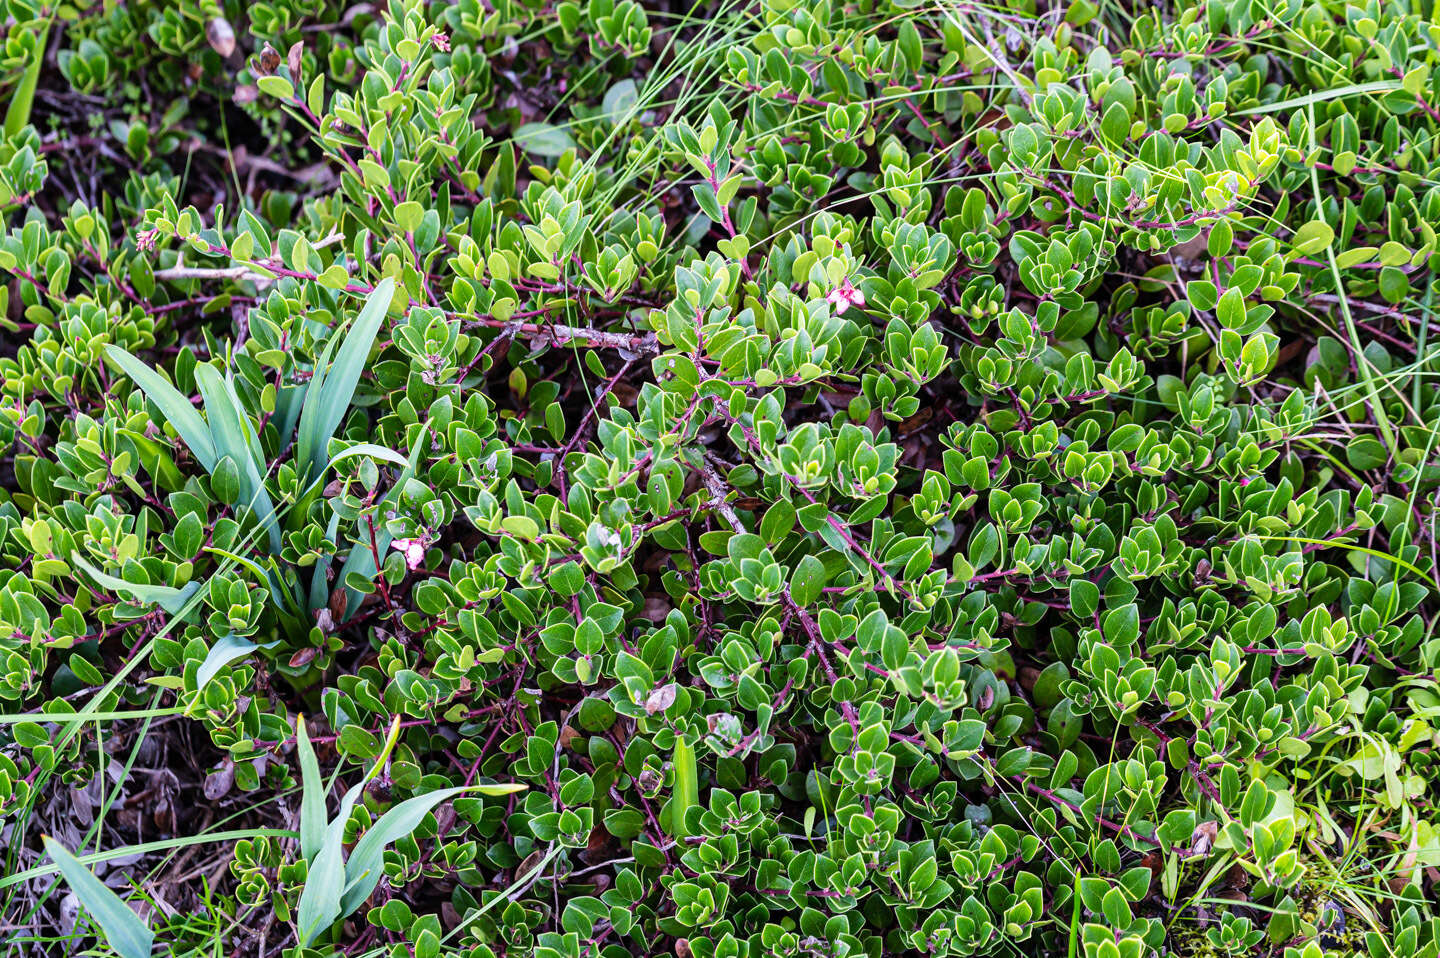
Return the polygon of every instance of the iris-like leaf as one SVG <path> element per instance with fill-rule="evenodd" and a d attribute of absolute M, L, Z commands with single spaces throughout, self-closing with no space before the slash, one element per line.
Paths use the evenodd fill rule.
<path fill-rule="evenodd" d="M 462 786 L 438 790 L 411 798 L 394 806 L 369 828 L 355 846 L 346 865 L 346 888 L 340 905 L 341 915 L 348 915 L 361 906 L 369 897 L 377 885 L 383 872 L 384 850 L 396 840 L 412 833 L 432 809 L 450 798 L 476 789 L 476 786 Z"/>
<path fill-rule="evenodd" d="M 394 294 L 394 280 L 387 277 L 380 282 L 368 296 L 354 323 L 343 334 L 332 337 L 318 361 L 306 394 L 300 417 L 297 441 L 297 459 L 301 467 L 314 477 L 324 469 L 329 444 L 350 406 L 355 390 L 379 329 L 387 313 Z M 329 356 L 338 341 L 340 345 L 332 365 Z"/>
<path fill-rule="evenodd" d="M 194 457 L 208 472 L 212 471 L 218 458 L 210 429 L 201 415 L 175 387 L 148 366 L 120 347 L 108 344 L 105 348 L 106 356 L 124 371 L 159 409 L 187 446 Z"/>
<path fill-rule="evenodd" d="M 209 364 L 200 364 L 195 371 L 197 385 L 203 398 L 217 455 L 230 457 L 239 467 L 241 482 L 241 501 L 254 511 L 269 534 L 271 551 L 278 553 L 281 547 L 280 529 L 275 516 L 273 503 L 263 483 L 264 464 L 253 428 L 232 385 Z"/>
<path fill-rule="evenodd" d="M 229 664 L 257 649 L 260 645 L 248 639 L 237 636 L 232 633 L 224 636 L 217 640 L 198 669 L 196 679 L 197 689 L 202 689 Z"/>
<path fill-rule="evenodd" d="M 297 755 L 302 775 L 302 789 L 300 823 L 301 854 L 307 860 L 312 860 L 323 844 L 326 828 L 325 794 L 318 763 L 309 739 L 304 714 L 297 716 L 296 727 Z"/>
<path fill-rule="evenodd" d="M 200 583 L 192 582 L 179 589 L 168 586 L 153 584 L 136 584 L 101 571 L 78 554 L 72 554 L 71 561 L 84 570 L 99 584 L 109 590 L 122 593 L 142 604 L 155 605 L 174 615 L 178 615 L 188 600 L 200 587 Z"/>
<path fill-rule="evenodd" d="M 309 873 L 297 907 L 297 935 L 301 946 L 308 946 L 322 932 L 341 916 L 340 905 L 346 886 L 343 846 L 345 825 L 366 784 L 380 772 L 398 740 L 401 719 L 397 714 L 393 721 L 383 749 L 364 778 L 349 789 L 341 800 L 336 816 L 325 827 L 318 851 L 309 861 Z M 312 834 L 308 842 L 314 847 L 316 837 Z M 318 779 L 318 765 L 314 772 Z"/>
<path fill-rule="evenodd" d="M 151 953 L 154 935 L 145 923 L 116 893 L 104 884 L 67 849 L 50 836 L 42 836 L 45 849 L 83 906 L 96 921 L 104 935 L 108 945 L 124 958 L 148 958 Z"/>

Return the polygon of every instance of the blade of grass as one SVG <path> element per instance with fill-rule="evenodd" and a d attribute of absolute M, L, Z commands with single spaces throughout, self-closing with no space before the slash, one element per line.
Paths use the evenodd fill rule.
<path fill-rule="evenodd" d="M 1072 904 L 1067 943 L 1067 958 L 1078 958 L 1079 934 L 1081 915 L 1080 872 L 1075 870 L 1072 892 Z"/>
<path fill-rule="evenodd" d="M 213 842 L 217 843 L 259 837 L 296 838 L 298 833 L 293 830 L 280 828 L 249 828 L 215 832 L 198 836 L 192 835 L 180 836 L 133 845 L 124 846 L 72 857 L 76 862 L 85 867 L 119 858 L 148 855 L 157 852 L 189 847 L 198 843 Z M 0 889 L 6 888 L 61 871 L 60 866 L 52 860 L 52 864 L 38 865 L 0 878 Z"/>
<path fill-rule="evenodd" d="M 1313 110 L 1313 104 L 1353 96 L 1377 93 L 1388 93 L 1403 88 L 1400 79 L 1375 81 L 1319 91 L 1296 98 L 1235 111 L 1232 115 L 1239 116 L 1296 110 L 1302 107 Z"/>
<path fill-rule="evenodd" d="M 1302 537 L 1256 535 L 1255 539 L 1273 541 L 1284 541 L 1330 547 L 1357 552 L 1393 563 L 1436 585 L 1440 590 L 1440 583 L 1411 563 L 1395 555 L 1366 547 L 1334 540 Z"/>
<path fill-rule="evenodd" d="M 1376 372 L 1360 341 L 1334 251 L 1333 233 L 1325 251 L 1328 265 L 1357 368 L 1366 387 L 1370 405 L 1388 452 L 1392 459 L 1398 447 L 1375 380 Z M 1319 183 L 1317 166 L 1311 165 L 1310 171 L 1312 188 L 1317 210 L 1323 210 L 1324 202 Z M 1313 101 L 1307 103 L 1309 147 L 1312 153 L 1316 146 Z M 1375 84 L 1362 84 L 1367 88 Z"/>

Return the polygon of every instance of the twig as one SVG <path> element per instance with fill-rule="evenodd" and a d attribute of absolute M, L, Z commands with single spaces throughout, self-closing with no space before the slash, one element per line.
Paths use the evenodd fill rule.
<path fill-rule="evenodd" d="M 712 504 L 736 533 L 745 533 L 747 530 L 732 507 L 725 499 L 729 491 L 715 470 L 708 453 L 700 468 L 701 477 L 706 488 L 712 495 Z"/>

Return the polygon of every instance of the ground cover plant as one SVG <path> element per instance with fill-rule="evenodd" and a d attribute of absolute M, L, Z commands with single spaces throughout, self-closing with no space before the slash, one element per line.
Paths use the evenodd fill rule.
<path fill-rule="evenodd" d="M 1277 0 L 976 2 L 893 0 L 457 0 L 63 3 L 4 0 L 0 217 L 0 917 L 7 954 L 761 958 L 765 956 L 1429 956 L 1440 954 L 1440 656 L 1436 511 L 1440 502 L 1440 330 L 1432 329 L 1440 199 L 1440 27 L 1427 3 Z"/>

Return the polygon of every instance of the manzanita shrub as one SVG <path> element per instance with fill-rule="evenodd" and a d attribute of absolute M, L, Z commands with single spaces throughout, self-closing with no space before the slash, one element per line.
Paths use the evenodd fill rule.
<path fill-rule="evenodd" d="M 1174 4 L 765 0 L 677 5 L 626 0 L 50 4 L 8 0 L 3 68 L 12 106 L 0 155 L 4 346 L 0 356 L 0 804 L 12 866 L 35 863 L 46 796 L 110 775 L 107 733 L 161 716 L 211 744 L 247 827 L 208 905 L 234 917 L 208 927 L 177 907 L 143 910 L 165 953 L 747 958 L 1010 955 L 1437 956 L 1440 853 L 1436 507 L 1440 497 L 1440 329 L 1431 329 L 1440 203 L 1440 22 L 1413 0 L 1187 0 Z"/>

